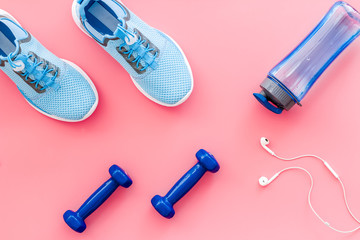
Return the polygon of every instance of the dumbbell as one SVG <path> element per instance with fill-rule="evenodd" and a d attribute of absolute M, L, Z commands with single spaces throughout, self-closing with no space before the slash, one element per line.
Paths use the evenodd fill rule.
<path fill-rule="evenodd" d="M 63 217 L 68 226 L 77 232 L 81 233 L 86 229 L 86 225 L 84 220 L 90 215 L 109 198 L 112 193 L 120 186 L 127 188 L 132 184 L 131 178 L 121 168 L 116 165 L 114 165 L 109 168 L 109 172 L 112 177 L 108 180 L 93 193 L 76 212 L 69 210 L 64 213 Z"/>
<path fill-rule="evenodd" d="M 207 171 L 214 173 L 218 171 L 220 167 L 213 155 L 202 149 L 201 149 L 196 153 L 196 157 L 199 162 L 189 170 L 171 189 L 164 197 L 157 195 L 152 198 L 151 202 L 154 208 L 164 217 L 169 219 L 173 217 L 175 213 L 173 205 L 183 197 L 201 178 Z"/>

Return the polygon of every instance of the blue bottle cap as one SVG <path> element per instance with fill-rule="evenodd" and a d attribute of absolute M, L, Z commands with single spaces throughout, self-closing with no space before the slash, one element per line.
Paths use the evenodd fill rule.
<path fill-rule="evenodd" d="M 265 107 L 269 110 L 277 114 L 281 114 L 283 110 L 282 108 L 277 107 L 269 102 L 265 96 L 260 93 L 253 93 L 254 97 Z"/>

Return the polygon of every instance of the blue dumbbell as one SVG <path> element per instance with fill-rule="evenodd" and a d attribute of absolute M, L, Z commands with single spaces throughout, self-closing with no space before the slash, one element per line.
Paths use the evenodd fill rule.
<path fill-rule="evenodd" d="M 122 169 L 116 165 L 114 165 L 109 168 L 109 172 L 112 177 L 107 181 L 92 194 L 76 212 L 69 210 L 64 213 L 63 217 L 68 226 L 77 232 L 81 233 L 86 229 L 86 225 L 84 221 L 87 217 L 91 214 L 108 199 L 113 192 L 120 186 L 127 188 L 132 184 L 132 181 Z"/>
<path fill-rule="evenodd" d="M 214 156 L 201 148 L 196 154 L 196 158 L 198 159 L 198 163 L 187 172 L 171 189 L 164 197 L 157 195 L 152 198 L 151 202 L 154 207 L 163 217 L 168 218 L 172 218 L 175 213 L 173 205 L 185 195 L 201 178 L 205 173 L 207 171 L 214 173 L 218 171 L 220 167 Z"/>

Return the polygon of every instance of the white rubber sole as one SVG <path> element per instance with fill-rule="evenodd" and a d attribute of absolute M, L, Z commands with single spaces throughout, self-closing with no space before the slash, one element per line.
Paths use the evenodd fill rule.
<path fill-rule="evenodd" d="M 144 91 L 139 84 L 135 81 L 131 75 L 130 76 L 133 82 L 139 91 L 148 98 L 158 104 L 168 107 L 175 107 L 180 105 L 186 101 L 190 96 L 192 92 L 194 87 L 194 83 L 192 71 L 189 63 L 183 51 L 174 39 L 173 39 L 168 35 L 164 33 L 167 37 L 171 39 L 172 41 L 177 47 L 180 51 L 183 57 L 191 77 L 191 88 L 190 90 L 181 100 L 174 104 L 167 104 L 159 101 L 154 98 Z"/>
<path fill-rule="evenodd" d="M 160 105 L 168 107 L 174 107 L 178 106 L 183 103 L 188 99 L 192 92 L 194 87 L 194 83 L 192 71 L 189 63 L 183 51 L 177 43 L 176 41 L 166 34 L 164 33 L 169 39 L 171 39 L 180 51 L 185 61 L 188 70 L 191 76 L 191 88 L 190 90 L 181 100 L 174 104 L 167 104 L 160 101 L 156 99 L 151 96 L 143 89 L 141 87 L 133 78 L 130 74 L 131 79 L 134 84 L 139 91 L 146 97 L 152 101 Z M 86 30 L 83 26 L 77 14 L 77 12 L 79 5 L 76 1 L 73 1 L 72 8 L 72 15 L 73 19 L 76 24 L 85 34 L 91 38 L 93 38 L 91 36 Z"/>
<path fill-rule="evenodd" d="M 79 28 L 87 35 L 92 38 L 91 36 L 82 25 L 81 21 L 80 20 L 80 19 L 77 14 L 79 6 L 79 5 L 76 0 L 73 0 L 72 7 L 72 16 L 74 21 Z"/>
<path fill-rule="evenodd" d="M 61 118 L 53 115 L 47 114 L 49 113 L 44 112 L 36 107 L 25 98 L 25 99 L 29 104 L 32 107 L 37 111 L 43 114 L 44 115 L 54 119 L 66 122 L 79 122 L 84 120 L 88 118 L 95 110 L 98 104 L 99 99 L 97 91 L 94 84 L 88 76 L 80 67 L 73 63 L 67 60 L 63 59 L 62 60 L 71 66 L 79 72 L 87 81 L 91 87 L 95 95 L 96 99 L 95 103 L 94 104 L 89 111 L 82 119 L 78 120 L 72 120 Z M 4 16 L 10 19 L 16 23 L 20 26 L 22 26 L 20 24 L 12 15 L 5 11 L 0 9 L 0 15 Z"/>
<path fill-rule="evenodd" d="M 0 10 L 0 15 L 5 16 L 7 18 L 11 19 L 12 20 L 19 25 L 21 24 L 12 16 L 12 15 L 5 11 L 1 9 Z"/>

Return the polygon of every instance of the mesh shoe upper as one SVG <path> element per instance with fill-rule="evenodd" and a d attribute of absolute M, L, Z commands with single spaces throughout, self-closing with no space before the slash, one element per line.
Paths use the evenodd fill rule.
<path fill-rule="evenodd" d="M 193 84 L 192 74 L 186 59 L 181 50 L 174 41 L 163 33 L 151 27 L 145 23 L 135 15 L 122 4 L 114 0 L 78 0 L 80 4 L 77 9 L 77 15 L 81 21 L 82 27 L 90 35 L 114 58 L 120 63 L 131 76 L 137 86 L 142 92 L 153 100 L 161 104 L 170 106 L 175 105 L 188 97 L 192 90 Z M 124 46 L 120 50 L 119 46 Z M 131 41 L 133 37 L 135 40 Z"/>
<path fill-rule="evenodd" d="M 27 80 L 24 76 L 25 70 L 19 73 L 15 71 L 9 60 L 4 56 L 0 55 L 0 58 L 2 63 L 0 67 L 14 82 L 27 100 L 30 103 L 36 108 L 48 115 L 55 118 L 62 120 L 76 121 L 81 120 L 92 110 L 94 110 L 94 106 L 97 101 L 97 94 L 88 81 L 77 69 L 55 56 L 44 47 L 31 35 L 11 20 L 4 18 L 0 18 L 0 22 L 4 23 L 15 32 L 21 30 L 26 33 L 25 38 L 21 35 L 17 34 L 16 44 L 18 45 L 15 51 L 11 52 L 11 61 L 16 61 L 18 58 L 27 56 L 30 65 L 33 64 L 34 70 Z M 35 91 L 39 89 L 34 89 L 34 84 L 30 84 L 33 80 L 39 79 L 39 77 L 46 67 L 45 64 L 34 66 L 35 57 L 41 59 L 49 64 L 54 68 L 56 67 L 58 72 L 53 84 L 42 91 Z M 51 73 L 47 73 L 47 79 L 55 77 Z M 46 86 L 45 80 L 38 83 L 41 86 Z M 0 49 L 2 47 L 0 42 Z"/>

